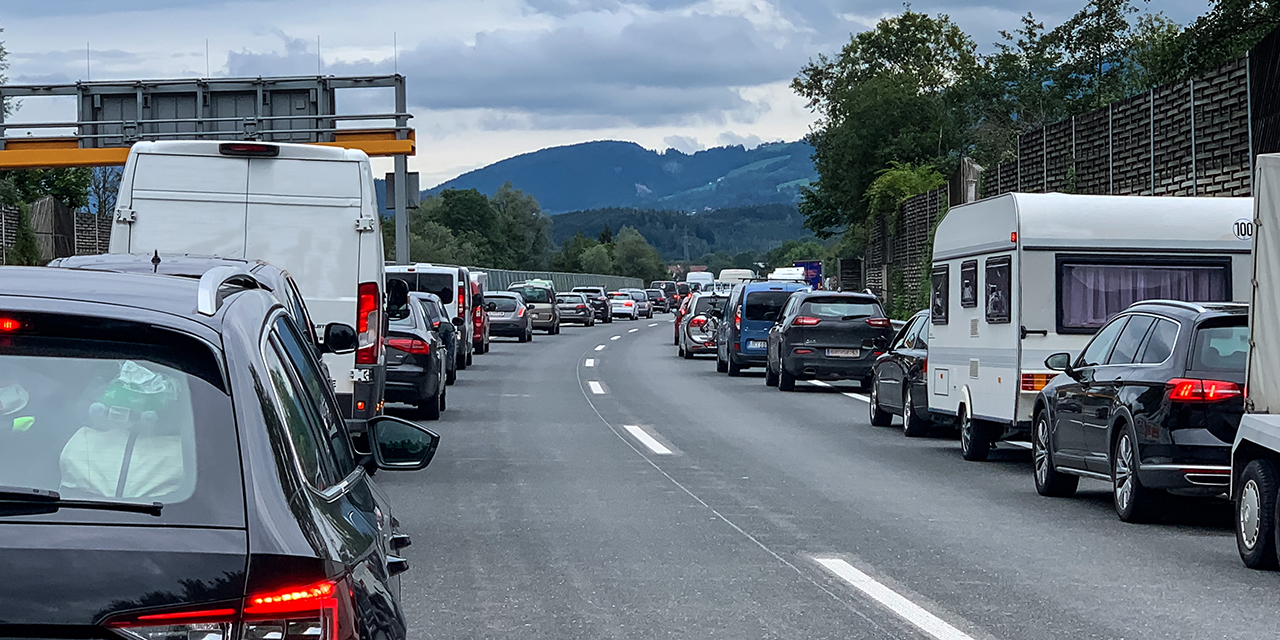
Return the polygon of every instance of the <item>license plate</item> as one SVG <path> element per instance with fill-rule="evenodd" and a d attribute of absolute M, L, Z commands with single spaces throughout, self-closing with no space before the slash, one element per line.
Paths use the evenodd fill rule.
<path fill-rule="evenodd" d="M 829 357 L 856 358 L 861 356 L 860 350 L 856 349 L 827 349 L 825 354 Z"/>
<path fill-rule="evenodd" d="M 749 340 L 747 346 L 750 349 L 762 349 L 767 348 L 767 341 L 761 340 Z"/>
<path fill-rule="evenodd" d="M 505 314 L 502 312 L 489 312 L 488 315 L 491 318 L 499 318 L 504 317 Z"/>

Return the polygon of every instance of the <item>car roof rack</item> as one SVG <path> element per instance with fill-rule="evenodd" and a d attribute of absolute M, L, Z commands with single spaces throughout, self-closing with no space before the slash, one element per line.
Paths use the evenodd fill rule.
<path fill-rule="evenodd" d="M 257 279 L 248 271 L 241 267 L 229 266 L 218 266 L 207 271 L 200 277 L 197 294 L 197 313 L 207 316 L 212 316 L 216 314 L 221 305 L 222 298 L 219 294 L 222 287 L 226 285 L 235 285 L 247 289 L 257 289 L 262 287 Z"/>
<path fill-rule="evenodd" d="M 1159 305 L 1175 307 L 1184 309 L 1199 313 L 1218 310 L 1230 310 L 1247 309 L 1248 305 L 1245 303 L 1229 302 L 1211 302 L 1199 303 L 1168 299 L 1153 299 L 1139 301 L 1130 305 L 1131 308 L 1143 305 Z"/>

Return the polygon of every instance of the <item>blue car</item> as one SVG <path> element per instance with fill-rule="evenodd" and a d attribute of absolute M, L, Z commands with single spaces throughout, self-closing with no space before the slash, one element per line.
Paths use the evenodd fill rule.
<path fill-rule="evenodd" d="M 745 368 L 766 366 L 769 329 L 779 320 L 784 307 L 793 292 L 810 290 L 810 286 L 804 283 L 780 281 L 765 281 L 740 284 L 733 289 L 717 333 L 717 371 L 736 376 Z"/>

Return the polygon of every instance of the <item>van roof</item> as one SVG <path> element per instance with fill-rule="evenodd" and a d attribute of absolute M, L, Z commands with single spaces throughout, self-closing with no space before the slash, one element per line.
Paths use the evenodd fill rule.
<path fill-rule="evenodd" d="M 367 161 L 369 156 L 363 151 L 334 146 L 307 144 L 262 142 L 252 141 L 256 144 L 268 144 L 280 148 L 279 155 L 269 159 L 323 160 L 332 161 Z M 131 154 L 179 155 L 220 157 L 219 145 L 226 143 L 239 141 L 228 140 L 175 141 L 143 141 L 135 143 L 130 150 Z"/>
<path fill-rule="evenodd" d="M 1020 247 L 1024 249 L 1139 250 L 1173 249 L 1228 253 L 1249 253 L 1252 239 L 1236 237 L 1235 221 L 1253 219 L 1253 199 L 1248 197 L 1183 197 L 1008 193 L 951 208 L 936 229 L 933 249 L 935 261 Z"/>

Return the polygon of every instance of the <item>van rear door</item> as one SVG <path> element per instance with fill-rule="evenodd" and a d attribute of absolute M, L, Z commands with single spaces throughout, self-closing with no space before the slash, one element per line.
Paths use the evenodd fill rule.
<path fill-rule="evenodd" d="M 128 237 L 123 248 L 113 241 L 111 251 L 117 253 L 148 253 L 154 251 L 180 251 L 237 258 L 245 257 L 246 216 L 249 161 L 243 158 L 208 155 L 178 155 L 141 153 L 136 156 L 131 190 L 123 195 L 120 208 L 135 211 L 137 221 L 127 225 L 116 224 L 112 234 L 122 233 Z M 173 244 L 176 238 L 183 239 L 180 247 Z"/>

